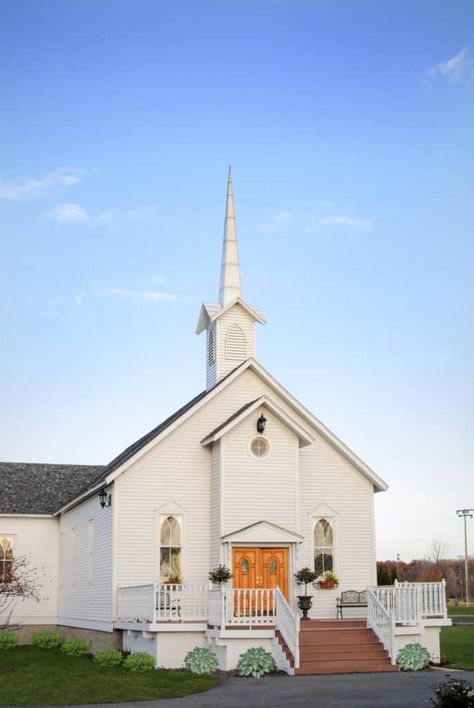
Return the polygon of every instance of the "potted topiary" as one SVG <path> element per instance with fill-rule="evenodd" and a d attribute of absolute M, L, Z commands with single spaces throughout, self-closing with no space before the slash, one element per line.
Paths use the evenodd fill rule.
<path fill-rule="evenodd" d="M 314 582 L 317 576 L 309 567 L 304 567 L 293 575 L 298 586 L 304 585 L 304 595 L 298 595 L 298 606 L 302 612 L 302 620 L 309 620 L 308 613 L 312 606 L 312 595 L 307 595 L 307 585 L 311 583 L 314 587 Z"/>
<path fill-rule="evenodd" d="M 212 583 L 217 584 L 220 588 L 222 583 L 225 583 L 233 577 L 230 569 L 223 565 L 220 565 L 215 568 L 209 572 L 209 579 Z"/>

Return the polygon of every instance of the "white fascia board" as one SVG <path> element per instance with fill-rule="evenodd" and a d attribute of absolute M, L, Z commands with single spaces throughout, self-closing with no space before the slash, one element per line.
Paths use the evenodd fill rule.
<path fill-rule="evenodd" d="M 250 368 L 258 375 L 297 412 L 310 423 L 313 428 L 364 475 L 374 486 L 376 491 L 385 491 L 389 486 L 319 420 L 314 416 L 301 404 L 262 367 L 255 359 L 249 358 L 228 375 L 211 390 L 208 395 L 199 401 L 195 405 L 115 470 L 106 478 L 101 486 L 106 486 L 151 449 L 203 406 L 229 385 L 245 370 Z"/>
<path fill-rule="evenodd" d="M 251 359 L 252 368 L 281 396 L 303 417 L 307 419 L 310 423 L 318 432 L 326 440 L 361 472 L 366 477 L 373 483 L 376 491 L 386 491 L 389 485 L 381 478 L 318 419 L 300 403 L 282 386 L 255 360 Z"/>
<path fill-rule="evenodd" d="M 211 316 L 211 320 L 214 321 L 220 317 L 231 308 L 235 305 L 239 305 L 254 319 L 262 324 L 266 324 L 266 321 L 261 313 L 247 304 L 239 296 L 225 306 L 222 307 Z"/>
<path fill-rule="evenodd" d="M 207 328 L 210 321 L 214 319 L 216 314 L 222 309 L 222 305 L 217 303 L 213 303 L 203 302 L 201 308 L 200 313 L 196 329 L 196 334 L 200 335 L 199 334 Z"/>
<path fill-rule="evenodd" d="M 222 390 L 231 383 L 239 376 L 241 372 L 250 367 L 254 360 L 248 359 L 235 369 L 220 382 L 205 396 L 186 412 L 159 434 L 113 471 L 106 478 L 102 486 L 108 486 L 121 474 L 156 445 L 160 441 L 166 437 L 202 407 L 215 397 Z"/>
<path fill-rule="evenodd" d="M 270 411 L 285 425 L 296 434 L 302 444 L 301 446 L 311 444 L 315 438 L 307 431 L 300 426 L 289 416 L 266 396 L 262 396 L 251 405 L 217 432 L 209 435 L 201 441 L 201 445 L 205 446 L 220 439 L 225 434 L 245 419 L 249 415 L 261 406 L 265 407 Z"/>
<path fill-rule="evenodd" d="M 23 518 L 46 519 L 53 519 L 55 515 L 53 514 L 39 514 L 27 513 L 23 514 L 19 513 L 10 513 L 12 514 L 4 513 L 0 513 L 0 518 Z"/>
<path fill-rule="evenodd" d="M 60 509 L 53 514 L 53 516 L 57 516 L 75 506 L 86 500 L 92 496 L 103 488 L 104 488 L 110 485 L 104 479 L 104 481 L 90 489 L 87 490 L 69 502 Z"/>

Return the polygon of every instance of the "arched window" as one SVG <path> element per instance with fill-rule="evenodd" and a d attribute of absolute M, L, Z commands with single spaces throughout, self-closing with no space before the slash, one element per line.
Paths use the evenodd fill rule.
<path fill-rule="evenodd" d="M 175 582 L 180 582 L 181 566 L 182 534 L 180 521 L 175 516 L 167 516 L 161 520 L 160 535 L 160 577 L 167 580 L 171 579 Z"/>
<path fill-rule="evenodd" d="M 225 355 L 226 359 L 244 361 L 247 357 L 247 346 L 245 334 L 241 327 L 237 324 L 233 324 L 226 332 L 225 341 Z"/>
<path fill-rule="evenodd" d="M 13 546 L 12 539 L 7 537 L 0 537 L 0 582 L 5 583 L 9 582 L 12 578 L 13 562 Z"/>
<path fill-rule="evenodd" d="M 333 529 L 329 521 L 323 518 L 315 523 L 314 532 L 314 570 L 317 576 L 326 571 L 333 571 L 334 567 L 334 544 Z"/>

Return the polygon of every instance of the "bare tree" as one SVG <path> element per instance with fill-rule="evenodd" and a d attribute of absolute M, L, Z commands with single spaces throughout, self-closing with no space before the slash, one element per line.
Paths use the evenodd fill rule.
<path fill-rule="evenodd" d="M 38 577 L 38 571 L 30 565 L 29 559 L 25 556 L 20 556 L 12 559 L 8 572 L 0 576 L 0 629 L 11 628 L 11 620 L 15 603 L 20 599 L 28 599 L 39 602 L 40 598 L 40 585 Z"/>
<path fill-rule="evenodd" d="M 434 564 L 439 568 L 440 562 L 443 558 L 446 558 L 446 553 L 447 549 L 446 545 L 442 540 L 438 539 L 433 539 L 431 544 L 430 551 L 430 556 Z"/>

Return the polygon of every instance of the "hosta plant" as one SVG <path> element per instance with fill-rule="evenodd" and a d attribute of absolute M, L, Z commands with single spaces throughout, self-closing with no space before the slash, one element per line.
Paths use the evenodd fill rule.
<path fill-rule="evenodd" d="M 33 634 L 32 641 L 33 645 L 45 649 L 54 649 L 60 645 L 60 634 L 56 631 L 46 630 L 42 630 Z"/>
<path fill-rule="evenodd" d="M 144 652 L 138 652 L 130 655 L 125 659 L 123 666 L 127 669 L 132 672 L 142 673 L 153 670 L 155 666 L 154 658 L 150 655 Z"/>
<path fill-rule="evenodd" d="M 2 630 L 0 632 L 0 650 L 5 650 L 13 648 L 17 643 L 18 638 L 16 633 L 10 631 Z"/>
<path fill-rule="evenodd" d="M 261 647 L 247 649 L 247 651 L 240 655 L 237 667 L 241 676 L 251 676 L 255 678 L 260 678 L 264 675 L 272 672 L 275 668 L 275 663 L 272 655 Z"/>
<path fill-rule="evenodd" d="M 101 666 L 106 667 L 113 667 L 118 666 L 122 663 L 123 659 L 123 654 L 119 651 L 115 649 L 111 648 L 107 648 L 96 652 L 94 657 L 94 661 Z"/>
<path fill-rule="evenodd" d="M 78 637 L 74 637 L 65 641 L 61 648 L 62 652 L 70 656 L 81 656 L 85 655 L 89 653 L 89 642 L 86 640 Z"/>
<path fill-rule="evenodd" d="M 429 651 L 418 643 L 409 643 L 399 650 L 396 660 L 397 663 L 403 671 L 417 671 L 427 667 L 429 664 L 430 656 Z"/>
<path fill-rule="evenodd" d="M 447 681 L 434 685 L 432 689 L 436 697 L 429 700 L 438 708 L 474 708 L 474 688 L 469 682 L 462 679 L 458 679 L 451 677 L 447 674 Z"/>
<path fill-rule="evenodd" d="M 216 654 L 206 647 L 197 647 L 186 654 L 185 661 L 185 668 L 195 674 L 212 674 L 218 667 L 218 660 Z"/>

